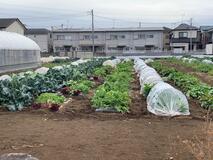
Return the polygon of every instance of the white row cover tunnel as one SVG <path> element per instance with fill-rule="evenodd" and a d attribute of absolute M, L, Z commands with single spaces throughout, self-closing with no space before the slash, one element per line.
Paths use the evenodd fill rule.
<path fill-rule="evenodd" d="M 176 89 L 170 85 L 164 82 L 160 76 L 156 71 L 156 70 L 146 65 L 146 63 L 142 60 L 138 58 L 134 60 L 135 65 L 134 66 L 135 70 L 138 74 L 140 80 L 141 90 L 141 94 L 143 93 L 145 85 L 146 84 L 153 86 L 147 98 L 147 107 L 148 111 L 156 115 L 163 116 L 170 116 L 185 115 L 189 115 L 189 105 L 186 96 L 180 91 Z"/>

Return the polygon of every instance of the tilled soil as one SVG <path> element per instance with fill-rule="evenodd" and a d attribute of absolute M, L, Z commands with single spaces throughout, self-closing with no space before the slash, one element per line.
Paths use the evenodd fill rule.
<path fill-rule="evenodd" d="M 166 159 L 185 160 L 192 160 L 196 159 L 190 147 L 185 143 L 195 139 L 204 140 L 205 129 L 204 131 L 206 111 L 201 108 L 197 102 L 190 100 L 191 116 L 170 118 L 164 118 L 155 116 L 149 113 L 146 108 L 146 99 L 139 94 L 140 88 L 138 79 L 135 74 L 135 79 L 132 83 L 130 93 L 132 98 L 132 102 L 130 106 L 130 111 L 128 114 L 112 113 L 96 113 L 92 107 L 90 101 L 94 93 L 95 88 L 86 96 L 74 97 L 67 103 L 63 107 L 61 111 L 57 113 L 53 113 L 45 110 L 31 111 L 26 111 L 18 113 L 0 112 L 0 154 L 15 152 L 21 152 L 28 153 L 42 160 L 130 160 L 162 160 Z"/>
<path fill-rule="evenodd" d="M 172 67 L 178 70 L 179 71 L 187 73 L 192 75 L 196 77 L 202 81 L 202 82 L 211 85 L 209 86 L 213 86 L 213 76 L 212 76 L 207 73 L 199 72 L 195 71 L 195 69 L 193 69 L 193 68 L 181 65 L 182 64 L 171 63 L 165 60 L 162 60 L 161 63 L 162 63 L 168 66 L 168 67 Z"/>

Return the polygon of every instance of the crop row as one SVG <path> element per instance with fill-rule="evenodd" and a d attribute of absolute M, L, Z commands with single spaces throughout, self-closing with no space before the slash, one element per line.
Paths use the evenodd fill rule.
<path fill-rule="evenodd" d="M 15 75 L 13 75 L 11 80 L 6 80 L 0 81 L 0 106 L 5 106 L 8 110 L 12 111 L 21 110 L 25 107 L 31 105 L 35 98 L 42 93 L 46 93 L 48 92 L 52 93 L 55 92 L 66 85 L 68 81 L 72 80 L 77 81 L 91 76 L 95 69 L 96 68 L 102 65 L 102 63 L 107 59 L 93 59 L 85 63 L 79 64 L 78 66 L 70 65 L 63 66 L 59 68 L 50 68 L 46 74 L 40 74 L 33 72 L 27 72 Z"/>
<path fill-rule="evenodd" d="M 156 62 L 151 63 L 151 66 L 157 70 L 162 76 L 167 77 L 169 78 L 167 79 L 173 81 L 176 86 L 180 88 L 185 92 L 188 97 L 191 97 L 199 100 L 200 103 L 203 108 L 209 108 L 213 109 L 213 87 L 209 86 L 206 84 L 200 82 L 200 80 L 193 76 L 186 73 L 185 73 L 178 71 L 174 68 L 169 67 L 160 63 L 161 62 L 154 61 Z"/>
<path fill-rule="evenodd" d="M 195 71 L 207 73 L 210 75 L 213 75 L 213 64 L 205 63 L 205 59 L 204 61 L 199 61 L 198 59 L 192 58 L 181 58 L 183 59 L 170 58 L 168 61 L 173 63 L 182 65 L 184 66 L 193 68 Z M 211 62 L 212 61 L 208 60 L 209 61 Z"/>
<path fill-rule="evenodd" d="M 105 78 L 105 80 L 104 84 L 98 87 L 93 98 L 92 99 L 92 103 L 94 107 L 98 110 L 113 111 L 120 112 L 124 113 L 129 111 L 129 105 L 131 101 L 129 94 L 129 90 L 131 81 L 133 77 L 132 75 L 132 71 L 133 65 L 132 61 L 127 62 L 119 63 L 112 73 Z"/>

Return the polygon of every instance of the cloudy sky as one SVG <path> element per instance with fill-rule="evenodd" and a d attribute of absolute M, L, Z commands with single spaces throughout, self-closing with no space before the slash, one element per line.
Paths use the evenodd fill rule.
<path fill-rule="evenodd" d="M 94 8 L 95 20 L 95 27 L 137 27 L 141 21 L 142 26 L 164 26 L 173 27 L 182 22 L 189 23 L 189 19 L 193 17 L 193 24 L 198 26 L 201 25 L 213 25 L 213 0 L 6 0 L 0 0 L 0 13 L 1 17 L 18 17 L 29 27 L 44 27 L 49 28 L 52 26 L 61 26 L 62 23 L 64 27 L 82 27 L 86 28 L 91 26 L 91 17 L 89 11 Z"/>

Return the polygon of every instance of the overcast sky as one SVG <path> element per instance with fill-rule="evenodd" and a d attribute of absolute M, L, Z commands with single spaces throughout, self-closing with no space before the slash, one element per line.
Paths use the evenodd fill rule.
<path fill-rule="evenodd" d="M 82 27 L 86 28 L 91 26 L 91 17 L 88 12 L 92 9 L 94 9 L 95 19 L 95 27 L 138 27 L 140 21 L 143 26 L 164 26 L 173 27 L 182 22 L 189 23 L 189 20 L 192 16 L 194 25 L 213 25 L 213 0 L 0 0 L 0 13 L 1 17 L 18 17 L 29 27 L 45 27 L 49 28 L 52 26 L 59 26 L 62 24 L 66 27 Z"/>

